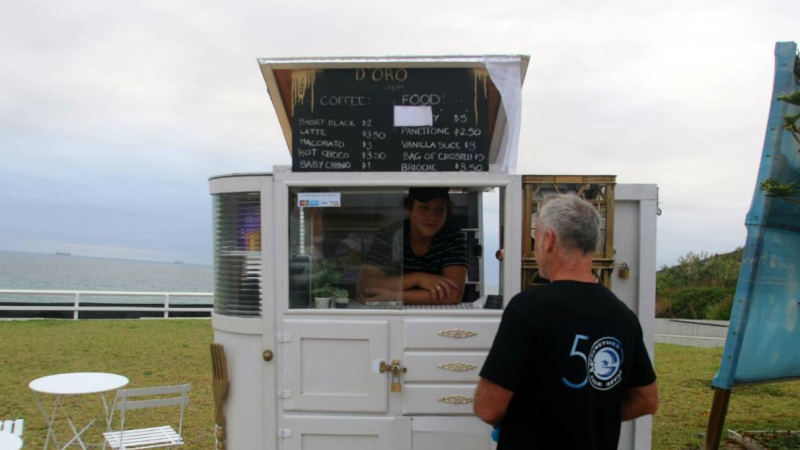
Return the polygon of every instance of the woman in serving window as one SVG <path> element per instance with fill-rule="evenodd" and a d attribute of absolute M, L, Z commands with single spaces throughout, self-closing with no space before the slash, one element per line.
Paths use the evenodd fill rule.
<path fill-rule="evenodd" d="M 380 232 L 375 238 L 365 260 L 358 286 L 359 300 L 369 302 L 401 301 L 405 304 L 417 305 L 426 304 L 456 304 L 461 302 L 467 275 L 468 264 L 466 238 L 463 232 L 447 225 L 447 219 L 453 209 L 448 188 L 412 187 L 403 202 L 408 218 L 401 223 Z"/>

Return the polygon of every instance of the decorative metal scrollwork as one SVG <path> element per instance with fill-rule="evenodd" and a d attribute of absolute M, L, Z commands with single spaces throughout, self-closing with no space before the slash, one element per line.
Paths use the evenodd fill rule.
<path fill-rule="evenodd" d="M 455 405 L 461 405 L 473 403 L 473 398 L 462 395 L 451 395 L 453 396 L 442 397 L 437 400 L 440 402 L 447 403 Z"/>
<path fill-rule="evenodd" d="M 477 333 L 461 329 L 451 329 L 449 330 L 443 330 L 438 333 L 438 335 L 455 339 L 459 339 L 468 338 L 472 337 L 477 336 Z"/>
<path fill-rule="evenodd" d="M 456 372 L 462 372 L 469 371 L 477 369 L 477 366 L 458 362 L 443 364 L 438 365 L 439 369 L 451 371 Z"/>

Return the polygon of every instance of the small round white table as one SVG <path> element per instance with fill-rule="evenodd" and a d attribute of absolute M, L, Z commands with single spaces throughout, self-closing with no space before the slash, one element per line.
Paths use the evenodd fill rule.
<path fill-rule="evenodd" d="M 51 438 L 57 448 L 64 449 L 77 440 L 81 448 L 86 448 L 81 436 L 97 419 L 100 414 L 92 420 L 79 431 L 73 422 L 63 404 L 61 397 L 73 395 L 99 394 L 102 400 L 107 431 L 110 428 L 114 403 L 110 408 L 105 396 L 106 392 L 117 390 L 127 385 L 129 381 L 125 376 L 107 373 L 66 373 L 42 377 L 30 382 L 29 388 L 34 391 L 39 408 L 48 423 L 48 432 L 44 448 L 47 449 Z M 61 447 L 58 442 L 54 430 L 55 419 L 59 411 L 66 420 L 74 436 Z M 41 401 L 40 394 L 55 395 L 55 401 L 50 414 Z"/>
<path fill-rule="evenodd" d="M 23 443 L 22 439 L 15 435 L 10 433 L 4 432 L 0 432 L 0 450 L 18 450 L 22 447 Z"/>

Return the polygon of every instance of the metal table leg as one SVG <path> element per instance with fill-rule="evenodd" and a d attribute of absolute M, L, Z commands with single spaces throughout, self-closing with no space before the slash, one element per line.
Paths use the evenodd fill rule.
<path fill-rule="evenodd" d="M 48 414 L 47 409 L 37 393 L 35 393 L 35 398 L 39 409 L 48 424 L 48 428 L 44 450 L 49 448 L 51 438 L 57 450 L 63 450 L 67 448 L 77 440 L 82 450 L 87 450 L 86 446 L 81 437 L 97 420 L 100 414 L 92 420 L 79 431 L 72 420 L 67 410 L 61 401 L 61 396 L 56 394 L 52 411 Z M 66 419 L 69 426 L 73 433 L 73 437 L 62 446 L 58 441 L 55 431 L 55 419 L 59 412 Z M 101 397 L 104 408 L 104 417 L 108 431 L 111 425 L 111 419 L 109 406 L 105 396 L 101 393 Z M 103 449 L 105 449 L 106 444 L 104 440 L 103 445 Z"/>
<path fill-rule="evenodd" d="M 72 420 L 63 404 L 61 404 L 59 408 L 64 418 L 66 419 L 69 426 L 73 433 L 74 437 L 67 442 L 60 450 L 63 450 L 70 446 L 76 439 L 82 450 L 87 450 L 81 436 L 89 427 L 93 425 L 97 418 L 95 418 L 88 423 L 85 427 L 78 431 Z"/>
<path fill-rule="evenodd" d="M 55 400 L 53 408 L 52 413 L 48 415 L 47 411 L 42 401 L 39 397 L 38 393 L 35 393 L 35 397 L 39 409 L 48 424 L 48 430 L 45 443 L 44 450 L 47 450 L 50 442 L 51 436 L 55 444 L 56 448 L 60 448 L 56 438 L 54 430 L 54 423 L 55 419 L 58 409 L 60 400 L 60 396 L 55 396 Z"/>

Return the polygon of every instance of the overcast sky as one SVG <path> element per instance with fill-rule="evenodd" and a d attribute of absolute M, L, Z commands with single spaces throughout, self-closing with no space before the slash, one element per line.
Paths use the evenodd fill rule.
<path fill-rule="evenodd" d="M 658 265 L 671 264 L 689 251 L 727 252 L 745 243 L 744 220 L 756 181 L 771 94 L 774 42 L 800 39 L 800 2 L 796 0 L 682 0 L 416 1 L 390 2 L 374 1 L 231 2 L 203 1 L 0 0 L 0 250 L 43 252 L 65 251 L 80 255 L 211 264 L 211 207 L 207 177 L 224 173 L 270 171 L 274 165 L 290 165 L 290 157 L 255 59 L 262 57 L 421 55 L 440 54 L 529 54 L 531 59 L 523 91 L 523 116 L 518 172 L 534 174 L 615 174 L 620 183 L 658 183 L 663 214 L 658 219 Z"/>

